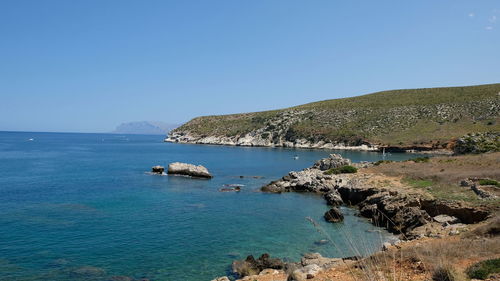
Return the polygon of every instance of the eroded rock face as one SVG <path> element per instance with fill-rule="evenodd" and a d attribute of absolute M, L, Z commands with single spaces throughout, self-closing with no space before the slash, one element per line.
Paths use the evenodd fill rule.
<path fill-rule="evenodd" d="M 201 178 L 211 178 L 213 177 L 208 170 L 208 169 L 203 166 L 177 162 L 175 162 L 168 165 L 168 174 L 173 175 L 181 175 L 194 177 Z"/>

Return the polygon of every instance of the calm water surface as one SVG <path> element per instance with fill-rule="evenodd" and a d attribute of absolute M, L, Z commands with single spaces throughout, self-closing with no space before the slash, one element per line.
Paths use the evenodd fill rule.
<path fill-rule="evenodd" d="M 94 134 L 28 133 L 0 132 L 0 280 L 109 280 L 112 276 L 119 275 L 156 280 L 206 280 L 226 274 L 232 260 L 267 252 L 273 256 L 297 259 L 304 253 L 313 251 L 332 256 L 353 255 L 351 241 L 355 241 L 358 249 L 369 250 L 379 247 L 381 240 L 389 236 L 372 226 L 367 220 L 357 217 L 354 210 L 344 208 L 345 222 L 340 224 L 326 224 L 321 218 L 327 207 L 318 196 L 303 194 L 266 194 L 257 192 L 259 187 L 282 176 L 291 170 L 299 170 L 309 166 L 318 159 L 328 156 L 332 151 L 185 145 L 162 143 L 162 136 Z M 197 180 L 180 177 L 156 176 L 145 173 L 154 165 L 167 165 L 174 160 L 205 165 L 216 176 L 211 180 Z M 382 158 L 378 152 L 339 152 L 355 161 L 374 161 Z M 306 217 L 312 217 L 335 242 L 335 246 L 314 244 L 326 236 L 313 227 Z M 217 190 L 224 184 L 244 184 L 243 191 L 238 193 L 222 193 Z M 387 159 L 405 159 L 416 155 L 392 154 Z M 259 176 L 263 178 L 238 177 L 242 176 Z"/>

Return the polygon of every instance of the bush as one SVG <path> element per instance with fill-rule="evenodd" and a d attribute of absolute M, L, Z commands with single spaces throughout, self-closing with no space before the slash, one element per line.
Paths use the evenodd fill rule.
<path fill-rule="evenodd" d="M 338 174 L 351 173 L 356 173 L 358 168 L 348 165 L 345 166 L 340 167 L 336 168 L 333 168 L 326 171 L 325 172 L 326 175 Z"/>
<path fill-rule="evenodd" d="M 375 166 L 380 166 L 378 165 L 394 162 L 391 160 L 380 160 L 374 163 Z"/>
<path fill-rule="evenodd" d="M 483 279 L 481 280 L 487 279 L 489 275 L 500 272 L 500 259 L 489 259 L 491 260 L 486 260 L 475 264 L 468 268 L 467 273 L 467 274 L 470 278 L 477 279 Z"/>
<path fill-rule="evenodd" d="M 435 281 L 456 281 L 457 279 L 455 272 L 449 267 L 448 267 L 441 266 L 434 270 L 434 271 L 432 275 L 432 280 Z"/>
<path fill-rule="evenodd" d="M 489 179 L 481 179 L 480 181 L 479 179 L 479 184 L 482 185 L 493 185 L 499 187 L 500 187 L 500 183 L 498 181 Z"/>

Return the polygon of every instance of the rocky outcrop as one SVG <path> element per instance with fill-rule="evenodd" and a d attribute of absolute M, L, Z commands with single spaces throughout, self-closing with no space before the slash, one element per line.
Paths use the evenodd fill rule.
<path fill-rule="evenodd" d="M 193 177 L 200 178 L 211 178 L 213 177 L 208 170 L 208 169 L 203 166 L 199 165 L 195 165 L 184 163 L 177 162 L 169 164 L 168 169 L 168 174 L 171 175 L 180 175 Z"/>
<path fill-rule="evenodd" d="M 310 192 L 322 194 L 328 205 L 337 206 L 344 204 L 357 206 L 362 216 L 370 218 L 373 224 L 383 227 L 393 233 L 400 234 L 404 237 L 408 237 L 413 230 L 434 221 L 433 217 L 444 214 L 455 217 L 462 223 L 468 224 L 482 221 L 488 217 L 489 212 L 480 208 L 472 207 L 462 203 L 452 202 L 432 199 L 425 197 L 420 193 L 401 190 L 374 187 L 370 185 L 371 174 L 348 174 L 326 175 L 324 170 L 350 164 L 349 159 L 344 159 L 339 155 L 332 154 L 327 158 L 319 160 L 311 167 L 298 172 L 291 172 L 279 180 L 270 183 L 262 187 L 262 191 L 275 193 L 288 192 Z M 333 208 L 324 214 L 327 221 L 336 222 L 341 221 L 341 215 L 337 208 Z"/>
<path fill-rule="evenodd" d="M 340 210 L 338 208 L 334 207 L 327 211 L 324 215 L 325 220 L 328 222 L 334 223 L 341 222 L 344 220 L 344 217 Z"/>
<path fill-rule="evenodd" d="M 455 143 L 453 149 L 456 154 L 477 153 L 495 152 L 500 151 L 500 132 L 488 132 L 486 133 L 480 133 L 470 134 L 466 136 L 459 138 Z"/>
<path fill-rule="evenodd" d="M 282 269 L 285 267 L 285 263 L 281 259 L 275 258 L 271 258 L 267 253 L 261 255 L 257 260 L 252 255 L 248 256 L 245 260 L 237 260 L 233 262 L 232 266 L 233 272 L 237 274 L 241 277 L 252 275 L 256 275 L 265 269 Z"/>
<path fill-rule="evenodd" d="M 268 254 L 263 254 L 260 258 L 256 260 L 251 256 L 247 257 L 247 259 L 233 262 L 233 271 L 239 275 L 242 281 L 267 280 L 284 280 L 293 280 L 300 281 L 313 278 L 323 271 L 340 265 L 353 262 L 351 258 L 327 258 L 318 253 L 308 253 L 303 255 L 300 262 L 284 262 L 279 259 L 271 259 Z M 269 279 L 265 278 L 265 276 L 271 277 Z"/>
<path fill-rule="evenodd" d="M 348 165 L 352 165 L 350 159 L 344 158 L 339 154 L 329 154 L 331 155 L 327 158 L 321 159 L 316 162 L 312 167 L 314 169 L 318 169 L 322 171 L 325 171 L 331 169 L 337 168 Z"/>

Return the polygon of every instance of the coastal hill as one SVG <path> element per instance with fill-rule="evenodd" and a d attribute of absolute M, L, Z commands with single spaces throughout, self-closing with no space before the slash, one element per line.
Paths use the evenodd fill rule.
<path fill-rule="evenodd" d="M 133 122 L 123 123 L 116 127 L 116 129 L 111 133 L 128 134 L 141 134 L 160 135 L 164 135 L 179 125 L 175 124 L 171 124 L 162 122 L 140 121 Z"/>
<path fill-rule="evenodd" d="M 250 146 L 274 146 L 312 148 L 346 148 L 374 150 L 380 147 L 427 149 L 446 148 L 453 144 L 454 140 L 469 133 L 500 132 L 500 83 L 475 86 L 414 89 L 385 91 L 354 97 L 321 101 L 278 110 L 228 115 L 198 117 L 170 132 L 166 141 L 188 143 L 235 145 Z"/>

